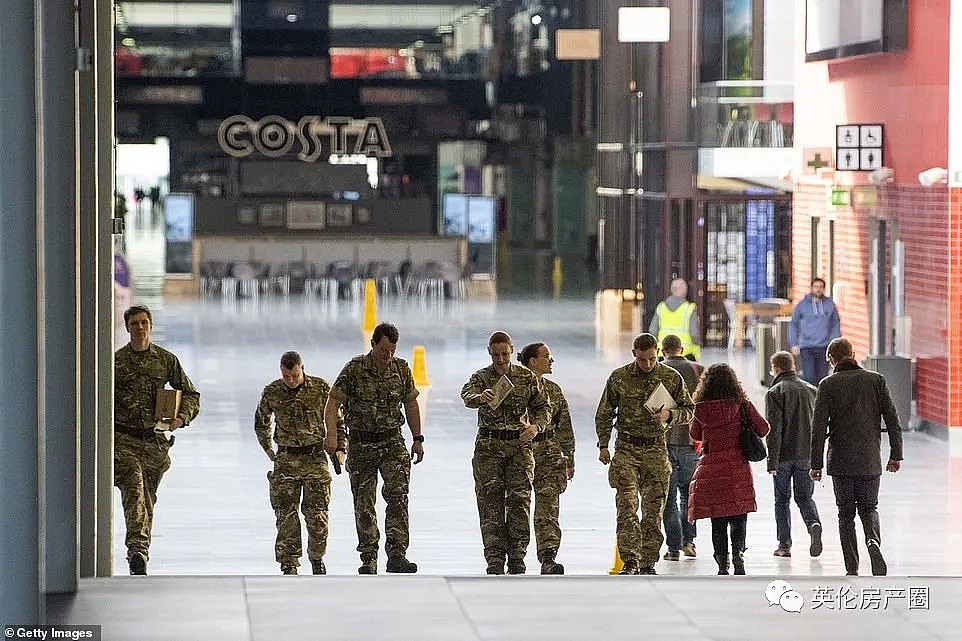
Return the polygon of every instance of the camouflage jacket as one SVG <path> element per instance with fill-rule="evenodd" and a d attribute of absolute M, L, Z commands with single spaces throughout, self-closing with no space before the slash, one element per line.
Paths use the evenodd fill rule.
<path fill-rule="evenodd" d="M 658 363 L 651 372 L 645 373 L 633 362 L 613 371 L 607 381 L 595 415 L 596 429 L 599 447 L 608 447 L 613 426 L 621 433 L 639 437 L 653 437 L 664 436 L 667 427 L 677 423 L 689 423 L 693 420 L 694 406 L 681 375 L 671 367 Z M 659 383 L 663 384 L 678 406 L 669 412 L 668 426 L 660 425 L 644 405 Z"/>
<path fill-rule="evenodd" d="M 492 410 L 488 404 L 480 402 L 480 396 L 485 389 L 492 388 L 501 377 L 492 365 L 475 372 L 462 388 L 461 397 L 466 407 L 478 410 L 478 428 L 509 430 L 520 430 L 525 427 L 522 420 L 527 412 L 526 421 L 548 429 L 551 424 L 551 405 L 542 385 L 535 374 L 520 365 L 510 364 L 507 376 L 514 386 L 498 407 Z"/>
<path fill-rule="evenodd" d="M 550 428 L 554 430 L 553 439 L 557 442 L 565 456 L 569 466 L 573 466 L 575 446 L 575 439 L 568 404 L 558 383 L 542 377 L 542 384 L 551 405 L 551 411 Z"/>
<path fill-rule="evenodd" d="M 157 391 L 163 389 L 168 382 L 172 388 L 182 391 L 178 417 L 187 425 L 198 415 L 200 395 L 184 371 L 177 357 L 170 352 L 152 343 L 143 351 L 134 351 L 129 343 L 115 352 L 114 397 L 114 420 L 116 424 L 129 428 L 151 430 L 156 422 L 154 415 Z"/>
<path fill-rule="evenodd" d="M 397 430 L 405 424 L 405 416 L 401 406 L 415 400 L 418 394 L 409 365 L 404 359 L 394 357 L 384 372 L 378 372 L 372 354 L 368 353 L 354 358 L 346 364 L 336 379 L 330 393 L 331 398 L 343 405 L 345 423 L 349 429 L 368 431 L 388 431 Z"/>
<path fill-rule="evenodd" d="M 272 449 L 271 440 L 272 436 L 271 415 L 274 419 L 273 439 L 280 446 L 296 447 L 323 444 L 326 436 L 326 429 L 324 421 L 324 408 L 329 394 L 330 388 L 326 381 L 319 377 L 305 375 L 303 384 L 294 389 L 289 388 L 280 378 L 265 386 L 254 416 L 254 430 L 261 447 L 266 450 Z M 344 434 L 343 421 L 338 421 L 338 447 L 346 447 L 346 438 Z"/>

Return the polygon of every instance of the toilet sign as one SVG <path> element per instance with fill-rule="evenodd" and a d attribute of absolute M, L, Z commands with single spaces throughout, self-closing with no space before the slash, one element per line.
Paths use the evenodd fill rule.
<path fill-rule="evenodd" d="M 836 169 L 843 171 L 870 171 L 881 168 L 883 164 L 883 134 L 884 126 L 880 124 L 847 124 L 836 126 Z"/>

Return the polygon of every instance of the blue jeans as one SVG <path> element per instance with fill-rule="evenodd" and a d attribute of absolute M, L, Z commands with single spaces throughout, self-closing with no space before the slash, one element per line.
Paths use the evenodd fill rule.
<path fill-rule="evenodd" d="M 801 467 L 797 461 L 783 461 L 778 464 L 777 473 L 773 476 L 775 501 L 774 508 L 778 543 L 780 548 L 790 549 L 792 545 L 790 504 L 794 486 L 794 498 L 807 527 L 820 521 L 816 505 L 813 499 L 814 483 L 809 476 L 809 467 Z"/>
<path fill-rule="evenodd" d="M 802 378 L 814 385 L 818 387 L 819 382 L 829 374 L 829 367 L 826 357 L 827 346 L 818 346 L 816 347 L 804 347 L 800 348 L 800 362 Z"/>
<path fill-rule="evenodd" d="M 690 445 L 668 445 L 668 454 L 672 469 L 666 503 L 663 518 L 667 546 L 670 551 L 679 551 L 684 544 L 693 543 L 696 533 L 696 525 L 688 521 L 687 513 L 688 509 L 689 485 L 697 464 L 699 456 Z"/>

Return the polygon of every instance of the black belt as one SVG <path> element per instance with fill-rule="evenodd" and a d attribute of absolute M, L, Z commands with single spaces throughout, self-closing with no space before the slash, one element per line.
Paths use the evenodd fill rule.
<path fill-rule="evenodd" d="M 554 434 L 554 430 L 552 429 L 537 434 L 533 439 L 532 442 L 536 443 L 544 441 L 551 439 Z"/>
<path fill-rule="evenodd" d="M 649 447 L 664 443 L 664 439 L 661 437 L 651 436 L 653 437 L 636 436 L 619 432 L 617 439 L 639 447 Z"/>
<path fill-rule="evenodd" d="M 154 437 L 155 433 L 152 428 L 148 429 L 143 429 L 133 428 L 118 424 L 114 424 L 114 431 L 128 435 L 137 438 L 146 438 L 149 436 Z"/>
<path fill-rule="evenodd" d="M 373 444 L 380 443 L 391 440 L 399 436 L 400 432 L 396 430 L 372 431 L 352 430 L 351 429 L 348 434 L 349 441 L 356 441 L 365 444 Z"/>
<path fill-rule="evenodd" d="M 482 438 L 488 438 L 507 441 L 512 440 L 516 440 L 520 438 L 520 430 L 495 430 L 484 428 L 479 428 L 478 436 Z"/>
<path fill-rule="evenodd" d="M 324 445 L 321 443 L 303 446 L 290 446 L 278 445 L 278 452 L 281 452 L 291 454 L 305 454 L 324 453 Z"/>

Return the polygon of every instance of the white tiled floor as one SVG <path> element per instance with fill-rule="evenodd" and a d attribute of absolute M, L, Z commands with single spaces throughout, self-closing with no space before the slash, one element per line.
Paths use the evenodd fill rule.
<path fill-rule="evenodd" d="M 755 599 L 773 575 L 812 586 L 823 579 L 841 586 L 843 573 L 830 481 L 816 488 L 816 498 L 825 528 L 825 552 L 817 559 L 809 558 L 803 524 L 795 513 L 795 557 L 776 560 L 771 482 L 761 462 L 754 467 L 759 510 L 749 518 L 746 564 L 751 578 L 733 582 L 731 608 L 712 608 L 716 587 L 708 523 L 699 524 L 699 558 L 658 564 L 659 577 L 629 583 L 602 577 L 611 565 L 614 540 L 614 497 L 596 455 L 593 415 L 605 379 L 612 369 L 630 360 L 630 335 L 597 341 L 591 297 L 428 303 L 379 300 L 379 319 L 396 323 L 402 332 L 398 355 L 410 360 L 413 345 L 425 345 L 431 388 L 423 391 L 426 459 L 412 472 L 410 558 L 420 565 L 420 577 L 402 584 L 397 577 L 354 579 L 358 561 L 348 478 L 335 476 L 327 562 L 329 579 L 224 578 L 208 584 L 198 579 L 115 579 L 87 583 L 70 609 L 58 604 L 58 620 L 80 622 L 121 602 L 135 608 L 136 595 L 156 599 L 161 592 L 186 584 L 202 601 L 222 587 L 220 617 L 230 621 L 223 638 L 408 638 L 413 633 L 384 625 L 418 625 L 401 614 L 407 601 L 439 607 L 422 615 L 450 625 L 447 636 L 435 625 L 418 638 L 510 638 L 550 636 L 554 638 L 632 638 L 630 620 L 680 638 L 757 638 L 738 632 L 742 623 L 736 598 Z M 361 308 L 351 303 L 327 304 L 299 296 L 254 300 L 161 300 L 149 279 L 135 298 L 155 306 L 155 340 L 176 353 L 202 393 L 200 417 L 179 436 L 172 453 L 173 464 L 159 491 L 150 566 L 151 575 L 277 575 L 273 554 L 274 529 L 265 476 L 270 464 L 253 438 L 252 415 L 263 385 L 277 377 L 280 353 L 294 348 L 303 354 L 308 371 L 331 381 L 348 358 L 365 350 L 360 331 Z M 547 585 L 542 578 L 504 578 L 496 589 L 489 579 L 429 579 L 482 574 L 484 569 L 470 467 L 476 415 L 463 407 L 457 394 L 472 371 L 488 363 L 486 338 L 495 328 L 510 332 L 517 347 L 534 340 L 546 340 L 555 356 L 555 376 L 569 400 L 578 443 L 576 476 L 562 499 L 563 542 L 559 557 L 570 575 L 597 575 L 594 579 L 571 577 Z M 883 477 L 880 505 L 884 549 L 892 576 L 885 585 L 906 583 L 906 576 L 962 576 L 962 502 L 962 461 L 948 458 L 945 443 L 915 432 L 906 435 L 904 471 Z M 340 605 L 344 612 L 374 612 L 367 636 L 335 622 L 307 637 L 310 603 L 334 603 L 340 590 L 361 600 Z M 610 599 L 624 599 L 624 609 L 657 602 L 665 604 L 664 616 L 647 621 L 636 612 L 613 627 L 628 636 L 602 636 L 583 597 L 606 602 L 601 617 L 618 615 Z M 263 626 L 278 623 L 277 609 L 304 588 L 314 597 L 278 637 Z M 732 358 L 753 398 L 760 403 L 765 389 L 754 381 L 752 352 L 738 352 Z M 115 500 L 115 573 L 125 575 L 122 513 Z M 953 638 L 933 620 L 909 637 Z M 912 633 L 914 624 L 902 615 L 882 630 Z M 134 269 L 149 272 L 150 251 L 134 255 Z M 724 350 L 705 350 L 706 363 L 730 358 Z M 749 616 L 788 621 L 752 605 Z M 197 604 L 185 604 L 182 616 L 204 618 Z M 569 620 L 584 616 L 577 628 L 560 626 L 570 605 Z M 936 581 L 941 588 L 959 596 L 956 582 Z M 778 638 L 803 638 L 800 631 L 786 628 Z M 685 611 L 691 598 L 698 598 L 697 615 Z M 139 238 L 148 247 L 153 242 L 147 229 Z M 538 569 L 531 544 L 529 572 Z M 506 612 L 517 618 L 519 628 L 505 621 Z M 843 630 L 826 619 L 824 631 Z M 234 613 L 240 600 L 246 604 L 246 614 Z M 364 604 L 382 598 L 379 611 Z M 236 628 L 235 614 L 250 623 Z M 136 249 L 136 230 L 127 245 Z M 822 625 L 807 615 L 805 624 Z M 148 638 L 195 638 L 163 635 Z"/>

